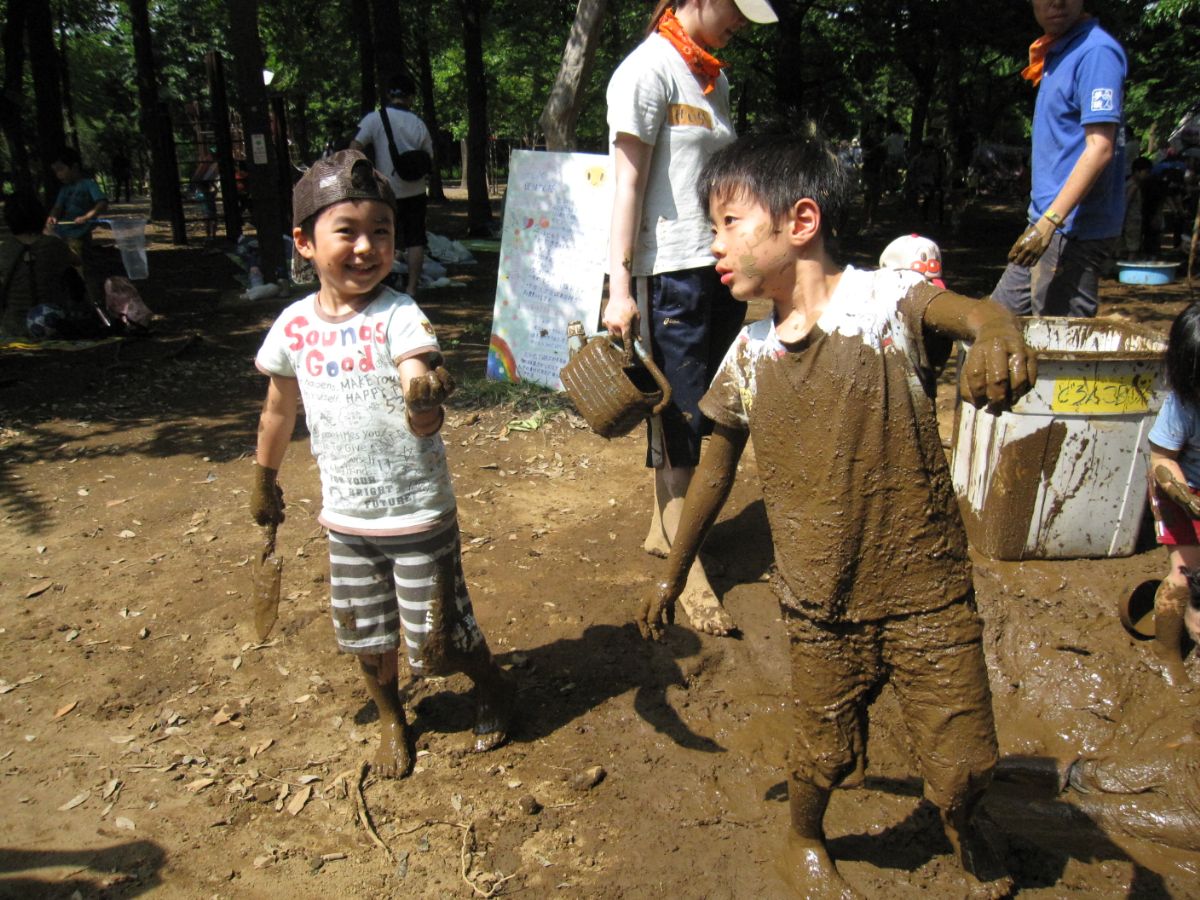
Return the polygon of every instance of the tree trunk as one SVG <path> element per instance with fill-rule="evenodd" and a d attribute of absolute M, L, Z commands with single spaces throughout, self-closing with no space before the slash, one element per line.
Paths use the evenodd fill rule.
<path fill-rule="evenodd" d="M 487 172 L 488 117 L 487 112 L 487 91 L 482 46 L 482 0 L 458 0 L 463 22 L 463 38 L 467 92 L 468 125 L 466 170 L 464 174 L 468 192 L 468 235 L 472 237 L 490 237 L 493 215 L 488 195 Z"/>
<path fill-rule="evenodd" d="M 55 46 L 50 3 L 34 2 L 27 6 L 26 21 L 30 65 L 35 97 L 37 135 L 36 148 L 40 163 L 40 174 L 46 194 L 51 200 L 57 194 L 58 184 L 49 166 L 58 153 L 67 145 L 63 123 L 61 86 L 57 50 Z"/>
<path fill-rule="evenodd" d="M 247 164 L 252 205 L 252 218 L 258 237 L 260 265 L 265 275 L 273 281 L 286 272 L 283 237 L 290 234 L 290 211 L 284 208 L 279 194 L 280 170 L 271 133 L 267 93 L 262 80 L 263 58 L 258 29 L 258 0 L 225 0 L 231 23 L 230 35 L 244 132 L 247 143 Z"/>
<path fill-rule="evenodd" d="M 24 38 L 28 0 L 9 0 L 2 42 L 4 57 L 4 77 L 3 90 L 0 94 L 0 126 L 3 130 L 8 149 L 14 187 L 23 192 L 34 190 L 35 182 L 31 175 L 22 99 L 23 95 L 22 88 L 25 55 Z"/>
<path fill-rule="evenodd" d="M 371 23 L 370 6 L 367 0 L 351 0 L 352 26 L 354 30 L 359 53 L 360 77 L 360 116 L 369 112 L 377 106 L 379 93 L 375 77 L 375 57 Z"/>
<path fill-rule="evenodd" d="M 80 150 L 79 133 L 74 109 L 70 78 L 70 67 L 68 57 L 68 49 L 66 31 L 63 19 L 62 11 L 60 8 L 58 26 L 58 50 L 61 69 L 63 103 L 71 144 L 78 153 Z"/>
<path fill-rule="evenodd" d="M 186 243 L 186 232 L 172 127 L 165 106 L 159 99 L 157 69 L 154 58 L 147 0 L 128 0 L 134 48 L 140 125 L 150 147 L 150 166 L 151 220 L 170 220 L 172 225 L 173 243 L 180 244 Z"/>
<path fill-rule="evenodd" d="M 418 68 L 423 120 L 431 134 L 434 150 L 434 162 L 428 179 L 428 198 L 436 202 L 445 202 L 445 196 L 440 167 L 440 125 L 438 119 L 433 90 L 433 80 L 430 53 L 426 29 L 417 28 L 413 31 Z M 418 21 L 429 21 L 430 11 L 428 0 L 422 0 L 417 7 Z"/>
<path fill-rule="evenodd" d="M 379 93 L 381 98 L 395 82 L 397 78 L 404 70 L 403 36 L 404 28 L 399 9 L 398 0 L 370 0 L 374 51 L 377 68 Z"/>
<path fill-rule="evenodd" d="M 219 170 L 226 238 L 235 242 L 241 235 L 241 216 L 236 181 L 236 169 L 233 157 L 232 139 L 230 130 L 228 100 L 222 59 L 217 51 L 209 50 L 205 58 L 210 92 L 211 114 Z"/>
<path fill-rule="evenodd" d="M 548 151 L 570 151 L 576 149 L 575 132 L 583 97 L 583 91 L 591 71 L 600 37 L 600 22 L 606 10 L 607 0 L 579 0 L 574 21 L 563 54 L 560 69 L 540 119 Z"/>

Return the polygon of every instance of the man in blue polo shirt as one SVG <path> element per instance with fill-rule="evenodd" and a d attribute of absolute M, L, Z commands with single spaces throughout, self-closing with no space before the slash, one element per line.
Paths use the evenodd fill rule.
<path fill-rule="evenodd" d="M 1032 187 L 1028 215 L 1030 224 L 1008 253 L 1009 263 L 991 297 L 1019 314 L 1095 316 L 1098 304 L 1099 278 L 1124 224 L 1124 173 L 1123 83 L 1127 68 L 1123 48 L 1083 10 L 1084 0 L 1032 0 L 1034 15 L 1045 34 L 1030 47 L 1030 65 L 1021 74 L 1038 88 L 1032 128 Z"/>

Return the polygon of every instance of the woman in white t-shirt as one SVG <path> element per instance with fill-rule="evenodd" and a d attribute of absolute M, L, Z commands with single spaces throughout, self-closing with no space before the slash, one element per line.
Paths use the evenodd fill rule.
<path fill-rule="evenodd" d="M 699 459 L 701 438 L 711 430 L 711 422 L 700 413 L 698 403 L 744 319 L 745 305 L 734 301 L 714 270 L 709 221 L 696 193 L 697 175 L 710 154 L 735 139 L 730 112 L 729 85 L 720 62 L 707 51 L 722 48 L 747 22 L 770 23 L 778 19 L 768 0 L 658 0 L 645 40 L 619 65 L 607 89 L 608 120 L 615 189 L 610 239 L 609 296 L 602 324 L 614 335 L 639 334 L 672 385 L 672 404 L 651 421 L 646 465 L 654 469 L 656 502 L 644 549 L 665 557 L 676 532 L 684 497 Z M 680 601 L 696 630 L 728 635 L 735 627 L 696 561 Z"/>

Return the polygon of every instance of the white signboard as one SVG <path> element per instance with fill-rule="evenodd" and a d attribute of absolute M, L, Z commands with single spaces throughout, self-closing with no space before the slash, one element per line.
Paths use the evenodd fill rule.
<path fill-rule="evenodd" d="M 493 380 L 530 381 L 561 390 L 559 372 L 567 360 L 566 326 L 573 320 L 582 321 L 589 334 L 597 329 L 607 258 L 608 237 L 611 214 L 611 190 L 607 156 L 593 154 L 514 151 L 510 163 L 487 375 Z"/>

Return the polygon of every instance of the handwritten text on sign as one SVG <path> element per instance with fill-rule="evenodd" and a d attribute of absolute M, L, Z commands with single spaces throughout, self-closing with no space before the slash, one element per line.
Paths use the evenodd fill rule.
<path fill-rule="evenodd" d="M 1156 375 L 1151 372 L 1127 375 L 1066 378 L 1060 378 L 1055 381 L 1051 408 L 1055 412 L 1091 414 L 1115 414 L 1145 412 L 1149 409 L 1149 403 Z"/>
<path fill-rule="evenodd" d="M 608 157 L 593 154 L 516 151 L 511 156 L 487 374 L 492 380 L 529 381 L 560 389 L 559 371 L 567 360 L 566 329 L 569 322 L 579 319 L 590 332 L 597 327 L 605 271 L 611 206 L 611 191 L 607 171 Z"/>

